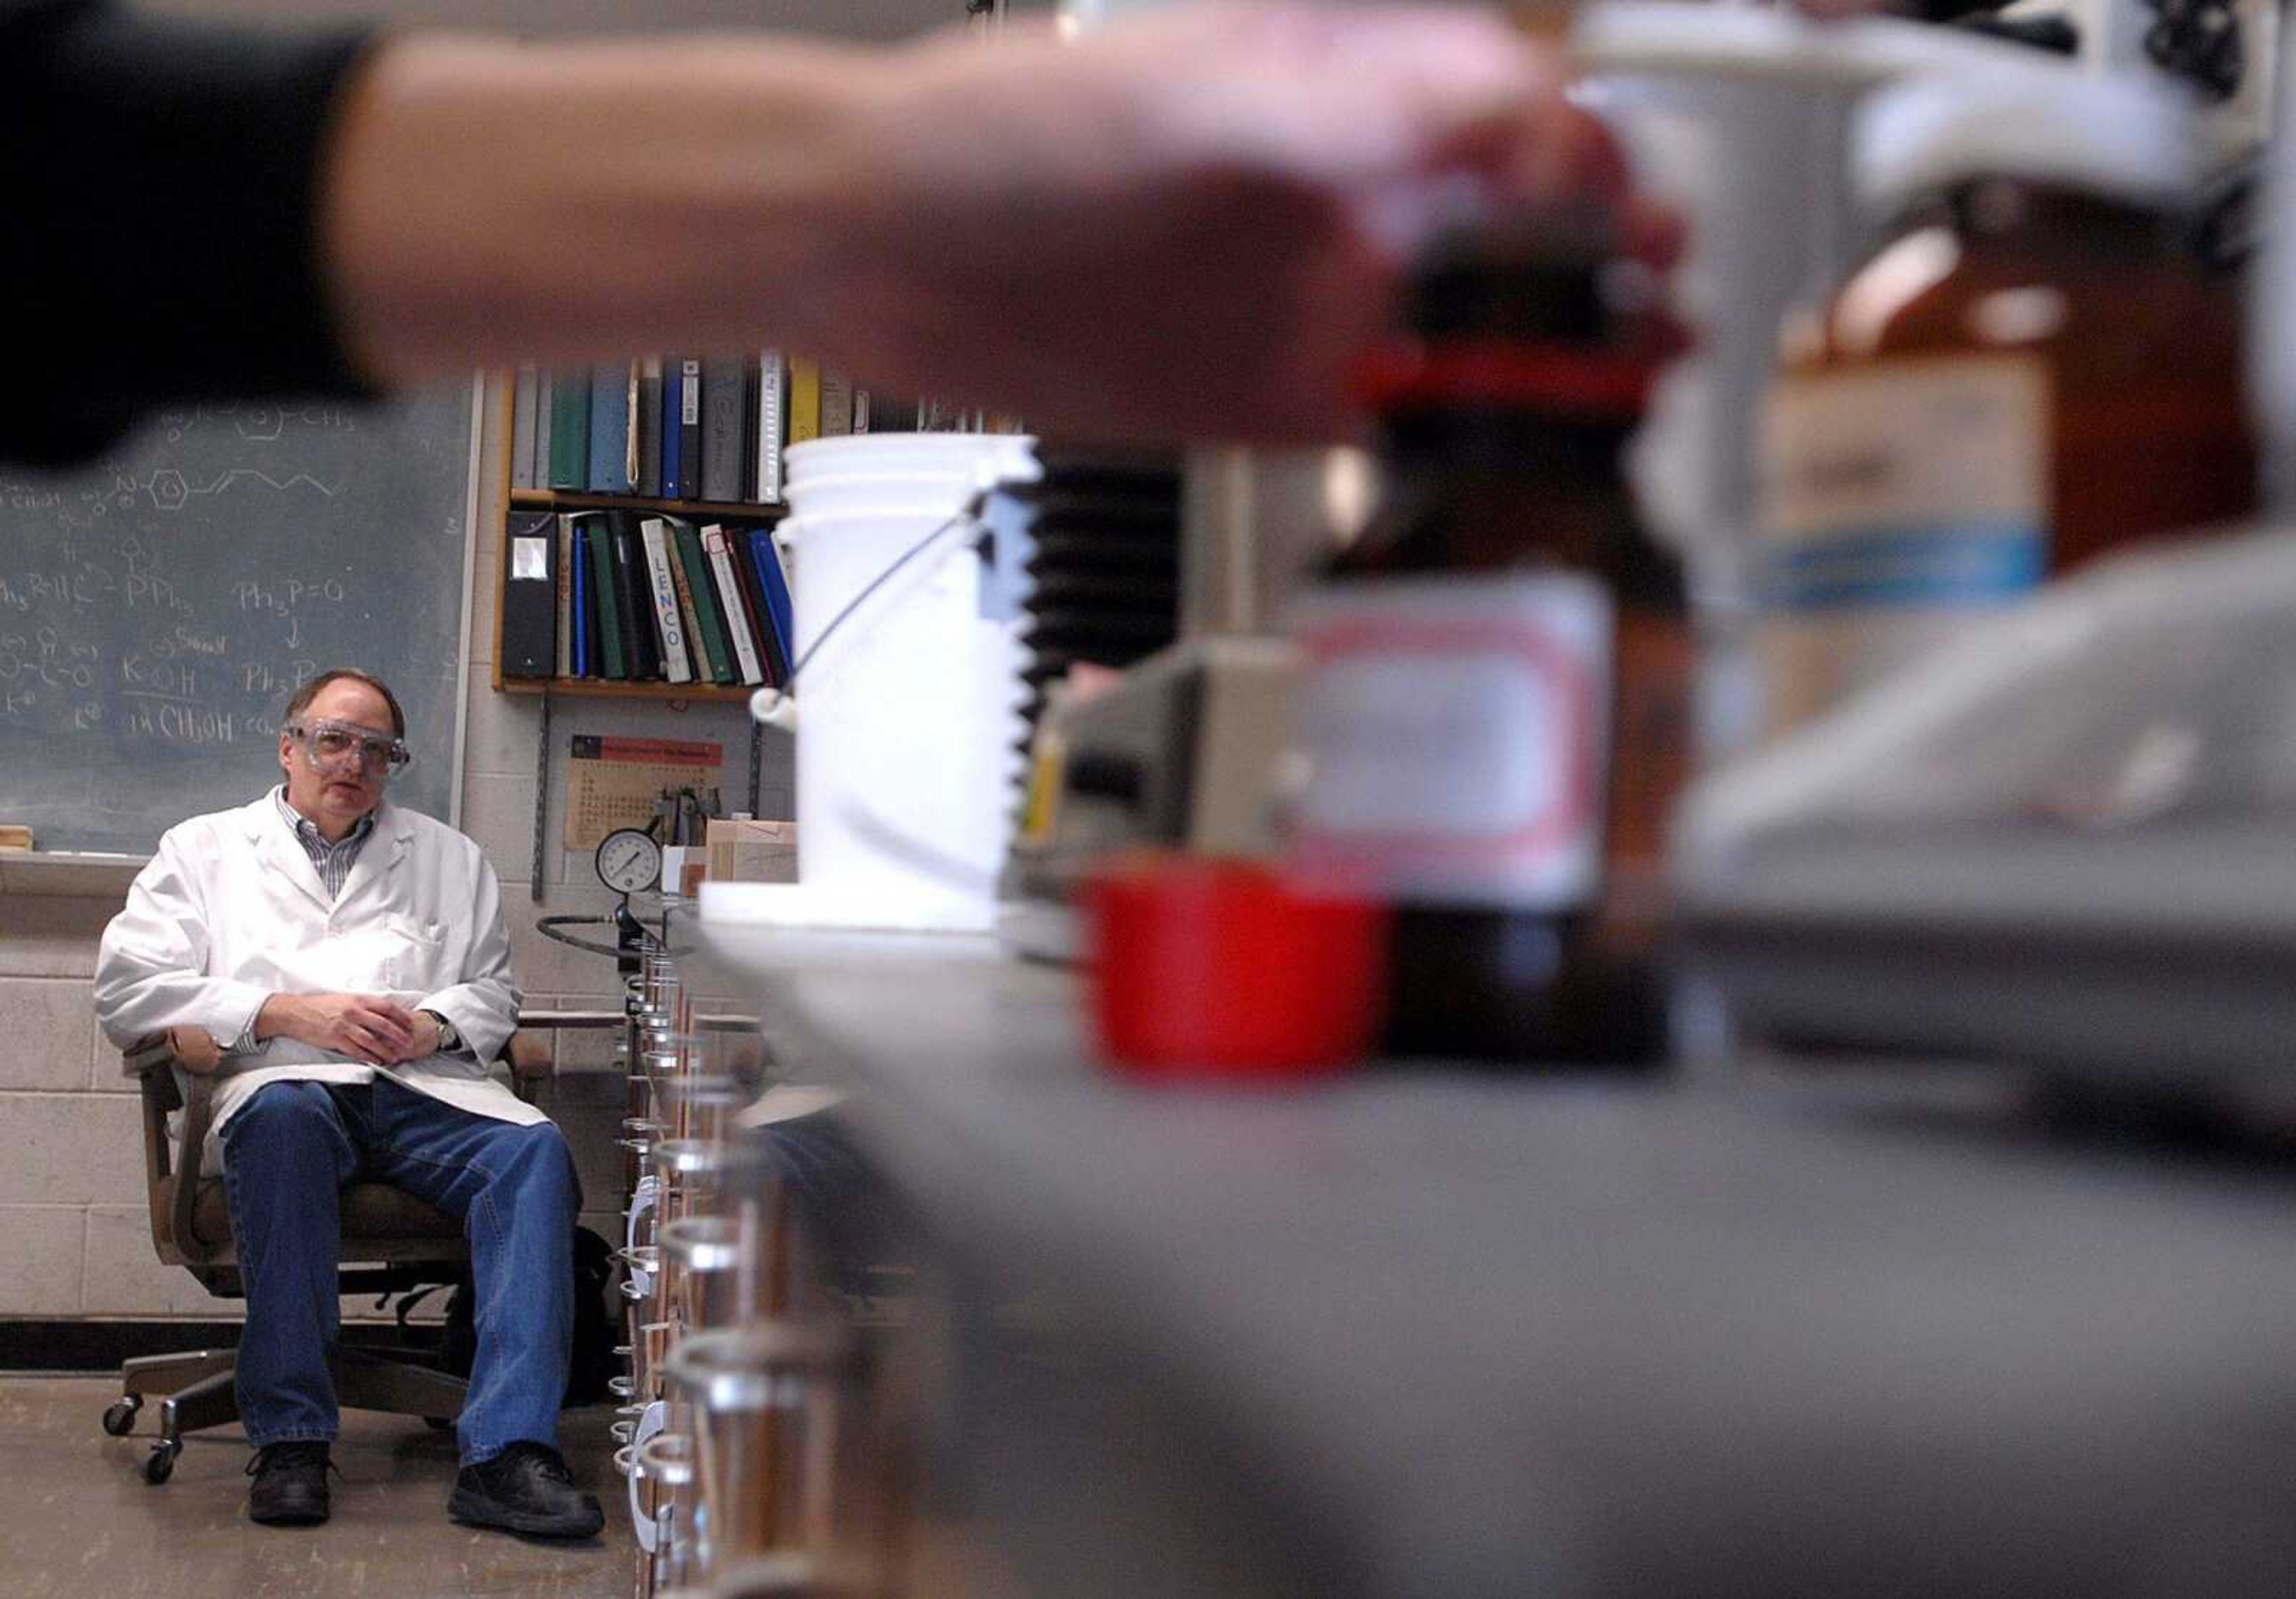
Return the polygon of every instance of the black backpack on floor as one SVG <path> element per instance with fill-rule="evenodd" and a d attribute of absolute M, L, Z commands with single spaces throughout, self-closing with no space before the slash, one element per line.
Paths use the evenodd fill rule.
<path fill-rule="evenodd" d="M 608 1381 L 624 1371 L 622 1359 L 615 1353 L 619 1331 L 610 1295 L 614 1267 L 613 1250 L 607 1241 L 591 1229 L 578 1226 L 573 1236 L 574 1324 L 564 1408 L 595 1404 L 609 1397 Z M 475 1290 L 467 1265 L 452 1282 L 403 1295 L 397 1304 L 397 1317 L 403 1334 L 412 1342 L 420 1338 L 408 1325 L 413 1309 L 441 1287 L 447 1289 L 445 1319 L 432 1342 L 441 1369 L 463 1379 L 469 1376 L 476 1358 Z"/>

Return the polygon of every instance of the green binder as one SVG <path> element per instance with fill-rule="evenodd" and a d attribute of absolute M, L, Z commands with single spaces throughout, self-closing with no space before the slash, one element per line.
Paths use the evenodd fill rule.
<path fill-rule="evenodd" d="M 590 373 L 586 367 L 554 373 L 549 427 L 550 468 L 548 488 L 580 491 L 587 488 L 591 408 Z"/>
<path fill-rule="evenodd" d="M 701 546 L 699 535 L 693 528 L 680 523 L 676 529 L 678 554 L 705 638 L 713 681 L 723 685 L 740 680 L 731 666 L 734 658 L 721 606 L 717 597 L 709 562 Z"/>
<path fill-rule="evenodd" d="M 600 648 L 601 675 L 610 679 L 627 680 L 631 675 L 625 653 L 619 616 L 620 599 L 616 584 L 611 547 L 612 533 L 607 519 L 600 515 L 590 521 L 591 588 L 597 622 L 595 636 Z"/>

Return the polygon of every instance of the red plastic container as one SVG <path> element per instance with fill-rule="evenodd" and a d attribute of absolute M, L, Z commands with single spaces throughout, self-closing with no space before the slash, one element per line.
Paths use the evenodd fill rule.
<path fill-rule="evenodd" d="M 1135 1078 L 1177 1081 L 1278 1080 L 1327 1074 L 1357 1063 L 1372 1051 L 1382 1018 L 1386 927 L 1385 910 L 1373 902 L 1303 897 L 1262 865 L 1175 853 L 1140 853 L 1118 857 L 1089 874 L 1084 899 L 1092 953 L 1092 1005 L 1101 1048 L 1111 1063 Z"/>

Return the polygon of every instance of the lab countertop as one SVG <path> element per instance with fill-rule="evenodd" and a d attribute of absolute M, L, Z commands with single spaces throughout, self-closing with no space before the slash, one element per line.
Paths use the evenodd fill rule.
<path fill-rule="evenodd" d="M 2046 1137 L 2011 1114 L 2013 1084 L 1966 1070 L 1812 1077 L 1759 1064 L 1721 1081 L 1381 1070 L 1294 1094 L 1134 1088 L 1093 1064 L 1069 973 L 1010 964 L 987 941 L 725 931 L 707 931 L 708 959 L 754 988 L 798 1042 L 804 1075 L 843 1085 L 855 1132 L 991 1298 L 1044 1306 L 1069 1355 L 1032 1377 L 983 1376 L 981 1500 L 998 1507 L 1036 1587 L 1067 1594 L 1217 1592 L 1387 1595 L 2180 1594 L 2281 1594 L 2296 1562 L 2296 1172 L 2284 1164 Z M 1012 1359 L 1013 1343 L 987 1339 L 972 1357 Z M 1144 1572 L 1133 1561 L 1161 1547 L 1169 1566 Z"/>

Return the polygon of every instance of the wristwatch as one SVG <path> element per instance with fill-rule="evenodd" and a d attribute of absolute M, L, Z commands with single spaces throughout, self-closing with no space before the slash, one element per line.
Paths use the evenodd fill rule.
<path fill-rule="evenodd" d="M 452 1022 L 439 1013 L 425 1009 L 421 1013 L 431 1017 L 438 1025 L 439 1034 L 438 1053 L 446 1054 L 459 1053 L 463 1046 L 461 1036 Z"/>

